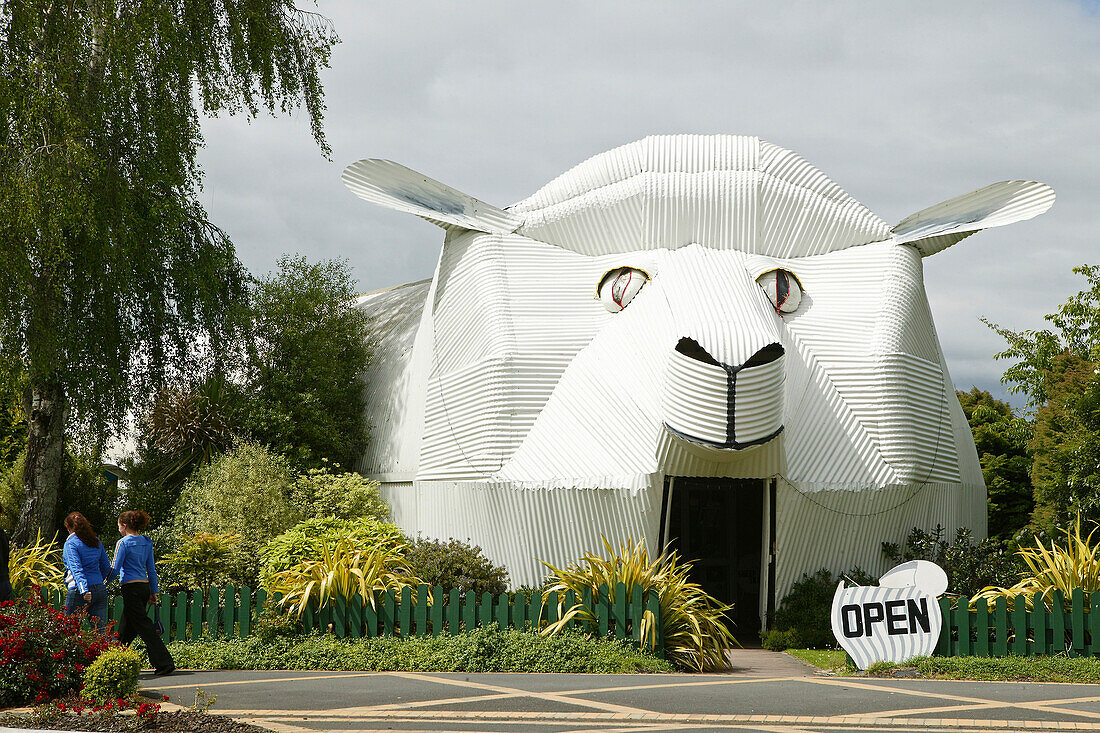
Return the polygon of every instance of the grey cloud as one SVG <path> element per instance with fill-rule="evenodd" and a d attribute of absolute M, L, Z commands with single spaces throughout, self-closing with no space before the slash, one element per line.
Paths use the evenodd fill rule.
<path fill-rule="evenodd" d="M 592 154 L 655 132 L 722 132 L 757 135 L 802 154 L 885 220 L 895 222 L 926 206 L 997 180 L 1027 177 L 1051 183 L 1060 195 L 1054 210 L 1034 221 L 979 234 L 925 262 L 928 293 L 954 380 L 1004 393 L 997 380 L 1005 365 L 992 360 L 1002 341 L 977 320 L 982 315 L 1015 329 L 1043 327 L 1041 318 L 1081 286 L 1070 267 L 1096 258 L 1094 213 L 1100 190 L 1094 171 L 1100 168 L 1100 21 L 1093 5 L 1070 2 L 816 3 L 603 2 L 507 3 L 319 1 L 319 11 L 331 17 L 343 39 L 325 76 L 332 162 L 320 158 L 302 118 L 220 119 L 205 124 L 206 203 L 213 219 L 230 232 L 247 267 L 265 273 L 282 251 L 349 259 L 364 290 L 427 277 L 434 267 L 443 232 L 421 220 L 364 204 L 343 189 L 338 176 L 344 165 L 366 156 L 391 158 L 492 204 L 511 204 Z"/>

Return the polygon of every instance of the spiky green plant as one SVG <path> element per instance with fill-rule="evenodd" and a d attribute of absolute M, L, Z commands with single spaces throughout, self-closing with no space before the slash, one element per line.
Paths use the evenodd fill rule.
<path fill-rule="evenodd" d="M 214 456 L 229 447 L 235 436 L 229 387 L 222 378 L 212 378 L 195 386 L 165 389 L 156 395 L 148 411 L 142 418 L 151 446 L 156 453 L 153 463 L 153 477 L 158 483 L 171 487 L 180 485 L 196 467 L 210 462 Z"/>
<path fill-rule="evenodd" d="M 10 551 L 8 566 L 11 586 L 17 595 L 21 595 L 32 586 L 36 585 L 48 590 L 64 590 L 61 552 L 53 541 L 44 541 L 40 531 L 33 544 L 14 548 Z"/>
<path fill-rule="evenodd" d="M 275 573 L 269 578 L 268 585 L 271 592 L 281 594 L 280 606 L 300 617 L 312 599 L 322 606 L 337 598 L 350 599 L 357 594 L 375 607 L 374 592 L 400 588 L 405 585 L 419 585 L 419 579 L 409 573 L 404 557 L 405 546 L 363 546 L 347 538 L 342 538 L 333 543 L 324 542 L 317 557 L 304 560 L 291 568 Z"/>
<path fill-rule="evenodd" d="M 598 601 L 600 584 L 606 584 L 613 603 L 617 583 L 623 583 L 628 594 L 633 594 L 635 586 L 658 594 L 666 657 L 679 667 L 703 672 L 728 669 L 727 653 L 737 642 L 725 623 L 725 614 L 734 607 L 720 602 L 688 579 L 692 563 L 681 561 L 677 552 L 665 552 L 651 561 L 644 542 L 637 542 L 631 537 L 614 548 L 606 538 L 602 538 L 608 558 L 586 553 L 578 562 L 561 569 L 543 561 L 550 571 L 547 592 L 557 591 L 560 597 L 570 589 L 581 599 L 585 588 L 591 589 L 593 601 Z M 562 609 L 557 622 L 546 627 L 542 633 L 557 633 L 571 620 L 583 622 L 594 630 L 597 618 L 594 610 L 581 602 L 568 609 Z M 647 612 L 643 620 L 642 636 L 651 646 L 654 638 L 652 614 Z"/>
<path fill-rule="evenodd" d="M 1028 568 L 1020 574 L 1022 580 L 1008 588 L 992 586 L 985 587 L 971 600 L 971 604 L 980 599 L 993 600 L 1004 596 L 1011 605 L 1018 596 L 1023 596 L 1028 609 L 1033 607 L 1035 594 L 1039 594 L 1047 606 L 1051 607 L 1053 591 L 1060 590 L 1068 606 L 1074 588 L 1080 588 L 1086 592 L 1100 591 L 1100 544 L 1093 543 L 1096 527 L 1084 538 L 1081 533 L 1081 518 L 1078 514 L 1073 525 L 1063 531 L 1066 537 L 1065 545 L 1057 545 L 1052 539 L 1049 548 L 1036 538 L 1034 547 L 1021 547 L 1016 554 Z"/>

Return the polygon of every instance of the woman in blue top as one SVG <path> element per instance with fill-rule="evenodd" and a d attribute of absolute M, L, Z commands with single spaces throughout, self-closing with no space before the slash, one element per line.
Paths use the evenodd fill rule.
<path fill-rule="evenodd" d="M 140 533 L 148 526 L 150 516 L 142 511 L 128 511 L 122 513 L 118 520 L 118 530 L 123 535 L 116 545 L 114 557 L 114 571 L 119 574 L 123 604 L 122 616 L 119 626 L 119 634 L 121 642 L 128 645 L 136 636 L 140 636 L 145 643 L 150 660 L 158 676 L 171 674 L 175 669 L 174 661 L 160 637 L 154 630 L 152 620 L 148 617 L 147 605 L 156 603 L 159 587 L 151 540 Z"/>
<path fill-rule="evenodd" d="M 65 605 L 65 612 L 72 615 L 87 605 L 89 617 L 96 631 L 104 631 L 107 621 L 107 593 L 104 585 L 114 574 L 104 547 L 87 519 L 80 512 L 72 512 L 65 517 L 64 525 L 70 533 L 64 544 L 63 551 L 64 564 L 72 578 L 73 585 L 69 588 Z"/>

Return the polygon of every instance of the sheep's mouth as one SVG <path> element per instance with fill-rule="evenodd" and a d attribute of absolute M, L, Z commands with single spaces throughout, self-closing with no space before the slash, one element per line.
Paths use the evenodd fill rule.
<path fill-rule="evenodd" d="M 722 364 L 693 339 L 681 338 L 670 357 L 664 400 L 664 426 L 672 436 L 698 446 L 725 451 L 743 450 L 772 441 L 783 431 L 784 367 L 785 350 L 776 342 L 762 347 L 740 365 Z"/>

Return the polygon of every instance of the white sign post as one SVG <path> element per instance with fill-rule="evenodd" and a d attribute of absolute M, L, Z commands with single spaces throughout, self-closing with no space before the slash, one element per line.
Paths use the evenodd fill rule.
<path fill-rule="evenodd" d="M 911 561 L 898 566 L 881 577 L 879 586 L 857 586 L 845 589 L 843 580 L 838 586 L 833 601 L 831 618 L 833 635 L 861 670 L 878 661 L 904 662 L 915 656 L 930 655 L 936 647 L 943 619 L 936 597 L 947 589 L 947 575 L 936 564 L 925 561 Z"/>

